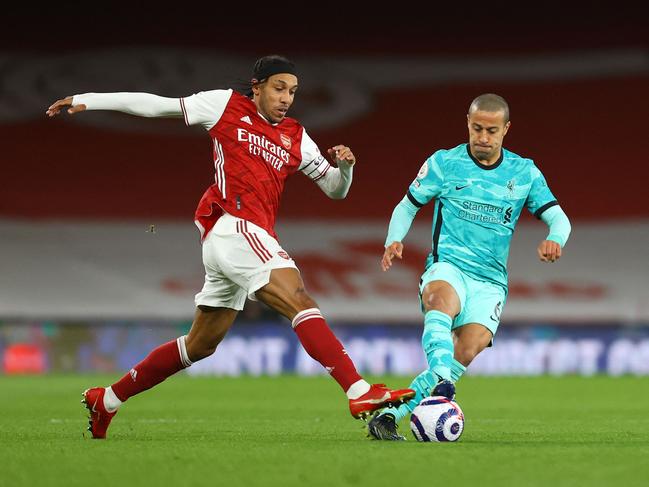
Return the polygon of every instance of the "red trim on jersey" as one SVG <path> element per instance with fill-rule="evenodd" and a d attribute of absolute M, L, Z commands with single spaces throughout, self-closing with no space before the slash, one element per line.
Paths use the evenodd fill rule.
<path fill-rule="evenodd" d="M 181 111 L 182 111 L 184 119 L 186 125 L 189 126 L 187 113 L 186 111 L 184 102 L 184 98 L 180 98 Z"/>
<path fill-rule="evenodd" d="M 329 164 L 322 173 L 323 174 L 321 174 L 313 179 L 311 180 L 314 182 L 315 182 L 322 178 L 327 172 L 331 167 Z"/>

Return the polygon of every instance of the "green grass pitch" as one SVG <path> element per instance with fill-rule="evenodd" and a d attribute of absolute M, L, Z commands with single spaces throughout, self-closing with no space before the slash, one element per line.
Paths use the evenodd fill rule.
<path fill-rule="evenodd" d="M 458 400 L 466 415 L 466 428 L 459 442 L 451 444 L 416 443 L 404 421 L 400 431 L 407 433 L 407 442 L 380 442 L 367 440 L 362 423 L 350 417 L 344 395 L 329 377 L 195 378 L 176 376 L 150 391 L 131 399 L 115 418 L 106 441 L 83 438 L 87 415 L 79 402 L 83 388 L 110 383 L 116 377 L 82 376 L 0 377 L 0 485 L 5 486 L 240 486 L 355 486 L 436 485 L 486 487 L 491 486 L 649 486 L 649 378 L 569 378 L 464 378 L 458 385 Z M 379 378 L 394 386 L 406 386 L 408 378 Z"/>

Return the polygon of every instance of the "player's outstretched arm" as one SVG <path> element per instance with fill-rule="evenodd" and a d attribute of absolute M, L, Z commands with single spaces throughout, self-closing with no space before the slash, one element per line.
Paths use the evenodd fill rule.
<path fill-rule="evenodd" d="M 113 110 L 144 117 L 183 117 L 180 99 L 163 97 L 147 93 L 133 93 L 122 92 L 118 93 L 89 93 L 71 96 L 58 100 L 51 105 L 45 113 L 50 117 L 58 115 L 65 108 L 70 115 L 87 110 Z"/>
<path fill-rule="evenodd" d="M 395 257 L 402 259 L 403 249 L 403 244 L 400 242 L 393 242 L 386 247 L 383 256 L 381 263 L 382 269 L 385 273 L 392 265 L 392 259 Z"/>

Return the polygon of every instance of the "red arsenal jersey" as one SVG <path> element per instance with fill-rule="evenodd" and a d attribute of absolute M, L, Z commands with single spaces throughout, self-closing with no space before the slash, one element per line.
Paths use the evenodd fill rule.
<path fill-rule="evenodd" d="M 207 189 L 199 203 L 195 215 L 195 220 L 204 238 L 224 211 L 232 215 L 249 221 L 263 228 L 275 237 L 274 226 L 280 199 L 286 178 L 300 169 L 314 181 L 322 177 L 330 167 L 304 129 L 297 121 L 291 118 L 284 118 L 279 124 L 272 124 L 259 114 L 253 100 L 231 90 L 211 90 L 180 99 L 186 125 L 202 124 L 212 138 L 215 175 L 215 182 Z"/>

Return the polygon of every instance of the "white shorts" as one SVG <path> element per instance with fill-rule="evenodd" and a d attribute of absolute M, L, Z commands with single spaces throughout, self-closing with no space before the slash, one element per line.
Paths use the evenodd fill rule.
<path fill-rule="evenodd" d="M 272 270 L 280 268 L 297 268 L 295 263 L 282 248 L 276 239 L 268 234 L 266 230 L 252 223 L 225 213 L 216 223 L 203 242 L 202 247 L 202 256 L 206 273 L 204 287 L 195 297 L 195 304 L 213 307 L 225 307 L 242 311 L 247 297 L 256 301 L 254 293 L 267 284 Z"/>

